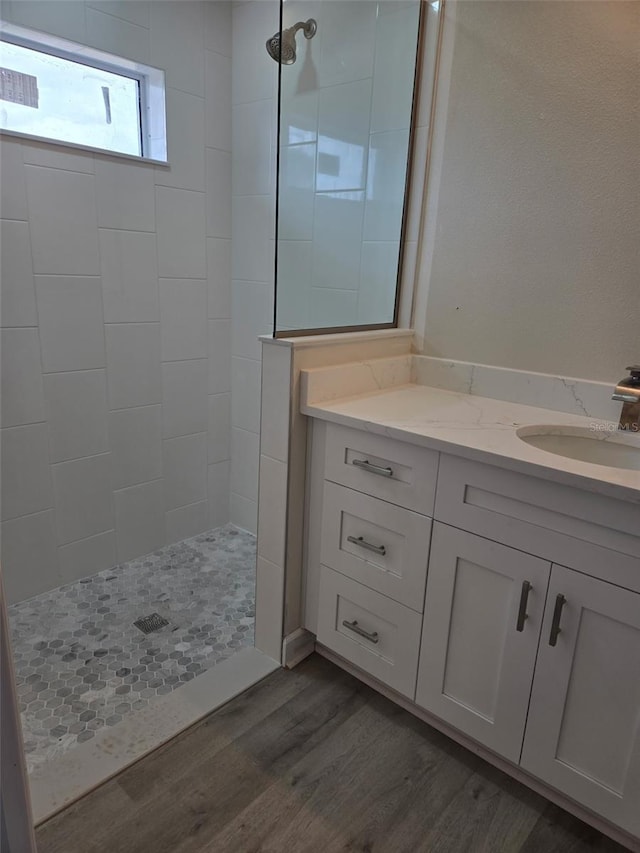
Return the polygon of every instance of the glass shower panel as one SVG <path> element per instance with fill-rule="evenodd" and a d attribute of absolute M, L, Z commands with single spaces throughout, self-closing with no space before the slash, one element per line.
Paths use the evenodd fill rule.
<path fill-rule="evenodd" d="M 414 82 L 420 18 L 419 0 L 380 2 L 365 0 L 287 0 L 283 6 L 282 58 L 280 84 L 280 141 L 276 330 L 280 333 L 347 327 L 395 325 L 397 288 L 414 93 Z M 310 36 L 311 27 L 295 29 L 296 24 L 312 20 L 318 25 Z M 284 51 L 293 44 L 293 60 Z"/>

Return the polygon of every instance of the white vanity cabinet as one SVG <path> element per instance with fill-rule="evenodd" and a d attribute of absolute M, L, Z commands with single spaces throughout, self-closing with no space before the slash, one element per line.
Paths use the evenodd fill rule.
<path fill-rule="evenodd" d="M 551 565 L 547 562 L 499 544 L 436 522 L 430 557 L 416 697 L 416 703 L 515 763 L 519 762 Z"/>
<path fill-rule="evenodd" d="M 634 835 L 640 836 L 640 595 L 555 564 L 552 569 L 521 760 L 523 768 Z"/>
<path fill-rule="evenodd" d="M 471 739 L 490 760 L 495 755 L 523 781 L 532 780 L 569 808 L 583 807 L 582 817 L 597 816 L 625 834 L 618 837 L 640 851 L 640 504 L 591 492 L 359 430 L 315 420 L 313 425 L 307 496 L 307 549 L 305 569 L 305 627 L 341 662 L 407 699 L 417 714 L 423 710 L 446 731 Z"/>

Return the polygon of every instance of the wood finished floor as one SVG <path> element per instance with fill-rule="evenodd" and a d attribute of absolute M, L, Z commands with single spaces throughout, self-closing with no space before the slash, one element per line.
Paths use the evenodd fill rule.
<path fill-rule="evenodd" d="M 38 828 L 38 853 L 334 853 L 348 851 L 387 853 L 621 853 L 624 849 L 495 769 L 315 654 L 293 671 L 278 671 L 157 751 L 143 759 Z"/>

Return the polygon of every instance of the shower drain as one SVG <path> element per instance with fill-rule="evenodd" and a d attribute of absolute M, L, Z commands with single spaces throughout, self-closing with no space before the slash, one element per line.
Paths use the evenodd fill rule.
<path fill-rule="evenodd" d="M 158 630 L 168 625 L 169 621 L 157 613 L 153 613 L 149 615 L 135 620 L 133 624 L 141 631 L 145 634 L 148 634 Z"/>

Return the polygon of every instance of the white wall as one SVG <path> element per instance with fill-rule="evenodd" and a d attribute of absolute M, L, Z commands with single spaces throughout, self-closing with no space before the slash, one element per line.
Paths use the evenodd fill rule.
<path fill-rule="evenodd" d="M 170 169 L 51 145 L 3 139 L 1 164 L 2 266 L 2 557 L 8 600 L 18 600 L 130 559 L 228 520 L 231 388 L 231 10 L 229 2 L 145 2 L 20 2 L 2 3 L 3 18 L 160 67 L 166 71 Z"/>
<path fill-rule="evenodd" d="M 419 8 L 418 2 L 359 0 L 295 0 L 284 5 L 284 27 L 314 17 L 319 25 L 316 34 L 309 42 L 299 32 L 297 63 L 282 68 L 281 148 L 279 204 L 278 287 L 277 323 L 280 330 L 389 322 L 393 320 L 411 114 Z"/>
<path fill-rule="evenodd" d="M 624 372 L 624 366 L 640 360 L 640 316 L 638 200 L 640 187 L 637 153 L 640 139 L 638 41 L 640 37 L 640 5 L 636 3 L 461 2 L 447 4 L 426 222 L 423 239 L 415 324 L 428 355 L 615 382 Z"/>
<path fill-rule="evenodd" d="M 233 4 L 233 55 L 232 100 L 233 104 L 232 191 L 233 227 L 231 369 L 232 379 L 231 480 L 231 521 L 255 533 L 257 528 L 258 474 L 259 460 L 261 347 L 257 336 L 273 332 L 276 131 L 277 127 L 277 64 L 267 55 L 265 41 L 279 29 L 279 5 L 277 0 L 251 0 Z"/>

